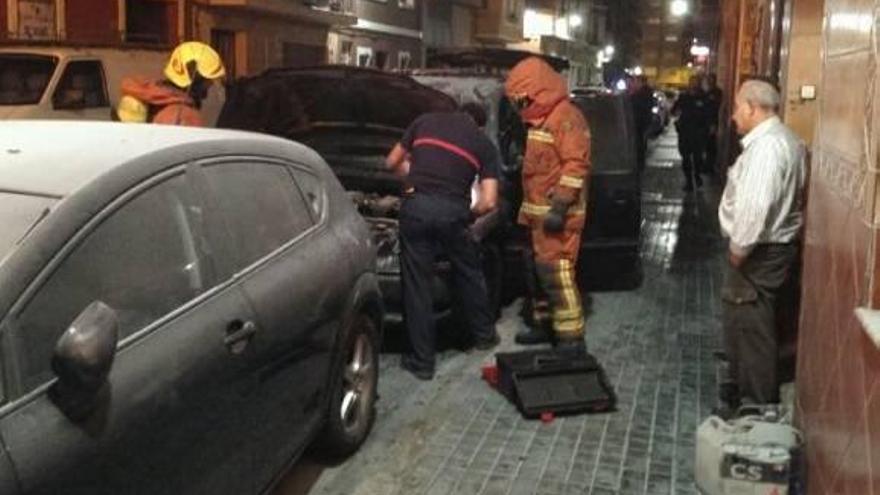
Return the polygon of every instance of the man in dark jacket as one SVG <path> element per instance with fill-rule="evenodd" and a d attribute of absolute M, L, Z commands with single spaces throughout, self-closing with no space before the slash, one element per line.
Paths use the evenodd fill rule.
<path fill-rule="evenodd" d="M 630 79 L 629 91 L 636 129 L 637 137 L 637 151 L 638 165 L 644 168 L 646 155 L 648 136 L 651 124 L 652 116 L 652 109 L 654 105 L 653 88 L 649 85 L 646 76 L 635 76 Z"/>
<path fill-rule="evenodd" d="M 709 74 L 705 80 L 704 89 L 708 103 L 707 117 L 708 119 L 708 136 L 706 146 L 705 173 L 714 173 L 718 165 L 717 159 L 718 122 L 723 96 L 723 92 L 717 85 L 717 76 L 714 74 Z"/>
<path fill-rule="evenodd" d="M 676 126 L 679 149 L 682 159 L 682 167 L 685 177 L 684 191 L 692 191 L 695 183 L 697 187 L 703 186 L 700 174 L 704 169 L 703 156 L 708 136 L 708 102 L 706 96 L 701 87 L 700 77 L 695 75 L 690 78 L 688 90 L 680 94 L 673 107 L 672 114 L 677 117 Z"/>

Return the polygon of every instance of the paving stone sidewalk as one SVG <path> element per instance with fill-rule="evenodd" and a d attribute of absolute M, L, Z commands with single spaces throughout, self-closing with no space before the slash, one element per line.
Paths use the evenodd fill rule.
<path fill-rule="evenodd" d="M 514 494 L 697 494 L 693 482 L 694 430 L 714 405 L 716 381 L 713 351 L 719 347 L 719 290 L 724 247 L 719 236 L 716 215 L 718 187 L 707 187 L 695 193 L 684 194 L 674 134 L 665 134 L 653 146 L 643 181 L 643 250 L 644 282 L 638 291 L 594 293 L 587 339 L 591 353 L 600 359 L 619 396 L 618 410 L 613 413 L 559 418 L 549 424 L 523 420 L 513 406 L 480 379 L 479 365 L 490 360 L 491 353 L 445 352 L 433 383 L 419 382 L 397 368 L 398 354 L 382 355 L 379 414 L 373 433 L 359 453 L 340 466 L 328 467 L 302 460 L 275 495 L 310 494 L 319 495 Z M 502 350 L 515 348 L 511 340 L 519 324 L 517 303 L 505 310 L 499 329 L 503 337 Z"/>

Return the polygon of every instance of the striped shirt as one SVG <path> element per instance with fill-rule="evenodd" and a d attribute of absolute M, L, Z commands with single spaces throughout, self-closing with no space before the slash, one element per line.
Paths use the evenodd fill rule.
<path fill-rule="evenodd" d="M 804 143 L 775 116 L 758 125 L 742 139 L 743 152 L 728 173 L 728 178 L 719 209 L 719 217 L 722 233 L 730 239 L 730 251 L 739 256 L 747 256 L 758 243 L 787 243 L 798 239 L 803 223 L 804 188 L 806 173 Z"/>

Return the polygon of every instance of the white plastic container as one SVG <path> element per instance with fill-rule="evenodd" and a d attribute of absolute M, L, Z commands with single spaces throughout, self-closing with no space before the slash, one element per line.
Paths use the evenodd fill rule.
<path fill-rule="evenodd" d="M 695 469 L 695 477 L 698 489 L 705 495 L 788 495 L 798 475 L 798 461 L 802 447 L 802 438 L 798 430 L 785 423 L 770 421 L 766 416 L 744 416 L 728 423 L 715 415 L 710 417 L 697 429 Z"/>

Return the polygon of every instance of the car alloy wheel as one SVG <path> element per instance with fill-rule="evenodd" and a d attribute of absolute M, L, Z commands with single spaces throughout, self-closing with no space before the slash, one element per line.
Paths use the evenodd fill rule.
<path fill-rule="evenodd" d="M 373 368 L 376 364 L 374 358 L 373 345 L 368 335 L 364 333 L 358 333 L 348 352 L 349 357 L 344 370 L 343 379 L 343 392 L 339 410 L 340 417 L 347 432 L 357 431 L 369 416 L 376 384 Z"/>

